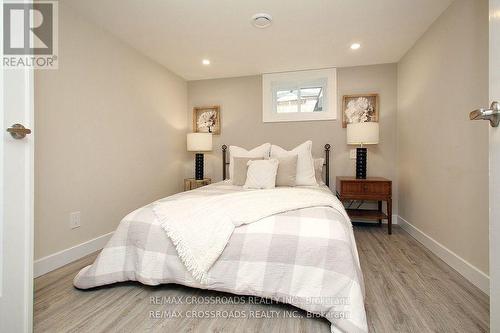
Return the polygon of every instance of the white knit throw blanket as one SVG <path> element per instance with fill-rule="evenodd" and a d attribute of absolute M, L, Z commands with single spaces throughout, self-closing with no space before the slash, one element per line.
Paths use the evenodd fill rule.
<path fill-rule="evenodd" d="M 221 254 L 229 240 L 235 227 L 257 221 L 266 217 L 285 212 L 304 208 L 322 206 L 329 206 L 339 211 L 349 220 L 340 202 L 329 192 L 321 190 L 292 188 L 278 188 L 270 190 L 258 190 L 224 194 L 207 197 L 191 197 L 154 203 L 153 210 L 163 228 L 175 246 L 180 258 L 195 279 L 203 283 L 207 283 L 207 272 Z"/>

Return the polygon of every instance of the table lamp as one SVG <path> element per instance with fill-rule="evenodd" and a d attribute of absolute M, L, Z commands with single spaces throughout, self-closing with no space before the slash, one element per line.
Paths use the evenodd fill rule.
<path fill-rule="evenodd" d="M 350 145 L 361 145 L 356 151 L 356 179 L 366 179 L 367 159 L 367 148 L 362 147 L 365 145 L 374 144 L 379 144 L 379 124 L 376 122 L 363 122 L 357 123 L 347 124 L 347 143 Z"/>
<path fill-rule="evenodd" d="M 195 157 L 195 180 L 204 180 L 204 156 L 203 152 L 212 151 L 212 133 L 187 133 L 187 150 L 189 151 L 196 152 Z"/>

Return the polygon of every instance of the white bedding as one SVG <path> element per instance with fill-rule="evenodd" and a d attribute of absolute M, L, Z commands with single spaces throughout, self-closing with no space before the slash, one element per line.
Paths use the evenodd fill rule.
<path fill-rule="evenodd" d="M 291 304 L 310 312 L 326 317 L 332 324 L 332 332 L 368 332 L 363 299 L 363 281 L 351 224 L 341 205 L 304 208 L 266 217 L 256 222 L 235 228 L 226 246 L 206 275 L 206 283 L 202 284 L 189 273 L 179 256 L 171 240 L 162 228 L 161 223 L 153 211 L 153 207 L 181 198 L 205 198 L 247 191 L 226 181 L 191 191 L 182 193 L 163 199 L 139 209 L 125 217 L 109 242 L 92 265 L 83 268 L 75 278 L 74 285 L 78 288 L 85 289 L 117 282 L 130 280 L 152 285 L 167 283 L 176 283 L 199 288 L 230 292 L 235 294 L 260 296 Z M 325 186 L 323 187 L 309 187 L 329 197 L 332 202 L 337 200 Z M 255 193 L 266 193 L 256 189 Z"/>

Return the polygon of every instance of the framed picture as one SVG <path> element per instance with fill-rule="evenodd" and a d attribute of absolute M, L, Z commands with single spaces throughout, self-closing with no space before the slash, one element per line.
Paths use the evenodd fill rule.
<path fill-rule="evenodd" d="M 193 107 L 193 132 L 211 133 L 215 135 L 219 135 L 221 131 L 220 116 L 220 106 L 212 106 L 208 107 Z"/>
<path fill-rule="evenodd" d="M 343 95 L 342 114 L 343 128 L 346 128 L 348 123 L 371 122 L 379 122 L 379 104 L 378 100 L 379 98 L 378 94 L 360 94 L 356 95 Z"/>

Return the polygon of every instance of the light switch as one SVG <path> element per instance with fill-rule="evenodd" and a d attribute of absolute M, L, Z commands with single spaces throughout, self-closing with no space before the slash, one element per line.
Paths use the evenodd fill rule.
<path fill-rule="evenodd" d="M 69 225 L 70 223 L 70 228 L 73 229 L 77 228 L 81 226 L 80 212 L 78 211 L 76 212 L 74 212 L 70 213 L 70 218 Z"/>

